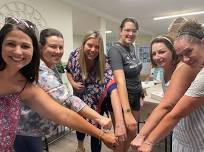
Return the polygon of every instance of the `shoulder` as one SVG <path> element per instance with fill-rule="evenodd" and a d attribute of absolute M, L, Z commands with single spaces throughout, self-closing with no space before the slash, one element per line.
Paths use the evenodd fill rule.
<path fill-rule="evenodd" d="M 197 74 L 200 70 L 200 68 L 194 68 L 184 63 L 180 62 L 180 64 L 179 62 L 175 69 L 173 73 L 173 75 L 182 75 L 183 76 L 184 75 L 189 76 L 187 75 L 196 76 Z"/>
<path fill-rule="evenodd" d="M 195 79 L 192 83 L 191 86 L 190 86 L 185 94 L 185 95 L 189 96 L 196 97 L 204 96 L 204 83 L 203 79 L 204 75 L 204 68 L 201 69 L 201 70 L 197 75 Z"/>
<path fill-rule="evenodd" d="M 36 92 L 40 92 L 38 91 L 42 90 L 38 85 L 33 83 L 27 82 L 27 83 L 24 89 L 21 94 L 21 98 L 23 101 L 27 101 L 32 99 L 37 95 L 39 94 Z"/>

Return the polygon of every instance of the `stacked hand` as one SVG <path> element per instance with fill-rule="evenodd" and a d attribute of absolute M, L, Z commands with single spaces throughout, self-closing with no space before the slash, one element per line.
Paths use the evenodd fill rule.
<path fill-rule="evenodd" d="M 145 137 L 139 134 L 132 140 L 131 145 L 132 149 L 135 149 L 136 150 L 143 144 Z"/>
<path fill-rule="evenodd" d="M 113 150 L 117 149 L 116 148 L 119 144 L 117 138 L 114 134 L 110 132 L 106 132 L 105 134 L 105 132 L 101 135 L 101 139 L 105 145 L 109 148 Z"/>
<path fill-rule="evenodd" d="M 145 141 L 145 137 L 139 134 L 135 137 L 135 138 L 131 143 L 131 145 L 132 149 L 137 150 L 139 152 L 151 152 L 153 147 L 153 144 L 151 142 Z"/>
<path fill-rule="evenodd" d="M 121 122 L 115 125 L 115 136 L 118 137 L 118 141 L 121 142 L 125 141 L 126 139 L 127 141 L 127 135 L 125 126 L 124 122 Z"/>
<path fill-rule="evenodd" d="M 106 130 L 110 130 L 112 126 L 112 122 L 111 119 L 103 116 L 100 117 L 98 122 L 101 127 Z"/>
<path fill-rule="evenodd" d="M 138 148 L 138 152 L 151 152 L 153 148 L 153 144 L 147 141 L 146 141 Z"/>

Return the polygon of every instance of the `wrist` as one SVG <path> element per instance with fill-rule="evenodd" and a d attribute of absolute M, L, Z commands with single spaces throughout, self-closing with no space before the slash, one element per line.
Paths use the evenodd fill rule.
<path fill-rule="evenodd" d="M 122 110 L 124 111 L 122 112 L 127 113 L 131 113 L 131 108 L 127 108 Z"/>
<path fill-rule="evenodd" d="M 139 139 L 145 139 L 145 136 L 140 134 L 137 134 L 136 138 Z"/>
<path fill-rule="evenodd" d="M 116 123 L 115 126 L 115 128 L 121 128 L 119 127 L 124 126 L 124 122 L 119 122 L 121 123 Z"/>
<path fill-rule="evenodd" d="M 154 146 L 154 142 L 147 140 L 145 140 L 144 143 L 145 144 L 152 147 Z"/>
<path fill-rule="evenodd" d="M 99 137 L 100 138 L 98 139 L 103 141 L 103 138 L 105 134 L 105 132 L 101 130 Z"/>

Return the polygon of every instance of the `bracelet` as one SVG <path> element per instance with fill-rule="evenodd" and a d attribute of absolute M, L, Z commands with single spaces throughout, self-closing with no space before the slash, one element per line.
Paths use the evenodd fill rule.
<path fill-rule="evenodd" d="M 144 144 L 148 145 L 152 147 L 154 146 L 153 142 L 147 141 L 149 140 L 145 140 Z"/>

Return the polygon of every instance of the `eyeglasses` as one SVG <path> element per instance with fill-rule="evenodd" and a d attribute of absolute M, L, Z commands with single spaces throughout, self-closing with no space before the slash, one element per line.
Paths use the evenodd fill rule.
<path fill-rule="evenodd" d="M 138 30 L 134 29 L 125 29 L 123 30 L 127 33 L 131 33 L 132 31 L 133 34 L 137 34 L 138 32 Z"/>
<path fill-rule="evenodd" d="M 5 20 L 5 24 L 18 25 L 22 24 L 33 31 L 36 35 L 38 37 L 39 34 L 37 33 L 39 33 L 37 28 L 36 25 L 29 21 L 24 19 L 20 19 L 12 17 L 6 17 Z"/>

